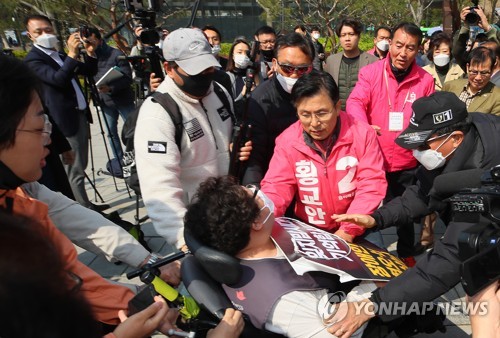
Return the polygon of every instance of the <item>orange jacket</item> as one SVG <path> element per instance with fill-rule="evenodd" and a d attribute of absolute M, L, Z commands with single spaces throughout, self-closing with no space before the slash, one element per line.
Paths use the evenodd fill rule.
<path fill-rule="evenodd" d="M 48 216 L 48 208 L 46 204 L 31 198 L 20 188 L 14 190 L 4 190 L 0 189 L 0 206 L 9 210 L 11 205 L 13 214 L 21 215 L 32 218 L 42 225 L 42 230 L 56 245 L 59 249 L 66 263 L 65 269 L 72 272 L 82 278 L 83 282 L 81 289 L 85 297 L 92 307 L 94 314 L 97 320 L 104 323 L 116 325 L 120 323 L 118 316 L 119 310 L 128 308 L 128 301 L 135 295 L 132 291 L 125 287 L 110 283 L 78 260 L 77 253 L 71 241 L 56 228 Z"/>

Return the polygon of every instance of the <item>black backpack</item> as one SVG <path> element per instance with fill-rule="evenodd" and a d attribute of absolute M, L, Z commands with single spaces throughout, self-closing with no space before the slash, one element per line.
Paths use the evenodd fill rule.
<path fill-rule="evenodd" d="M 135 129 L 141 106 L 139 106 L 129 114 L 124 124 L 121 135 L 123 144 L 125 145 L 125 150 L 122 161 L 123 163 L 123 178 L 131 189 L 133 189 L 136 194 L 140 195 L 140 186 L 136 167 L 134 141 Z M 183 131 L 183 123 L 182 116 L 179 110 L 179 106 L 168 93 L 153 92 L 151 95 L 153 102 L 159 103 L 172 119 L 175 127 L 175 141 L 179 151 L 181 148 L 181 142 Z M 232 112 L 231 106 L 225 92 L 219 84 L 214 81 L 214 91 L 225 108 L 230 112 Z"/>

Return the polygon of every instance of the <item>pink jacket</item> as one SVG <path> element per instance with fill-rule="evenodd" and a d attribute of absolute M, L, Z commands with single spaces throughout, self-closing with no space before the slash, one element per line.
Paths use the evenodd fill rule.
<path fill-rule="evenodd" d="M 391 172 L 413 168 L 417 163 L 411 152 L 396 145 L 394 141 L 404 128 L 408 126 L 412 113 L 411 107 L 413 102 L 420 97 L 427 96 L 434 92 L 434 81 L 432 77 L 414 62 L 411 71 L 402 82 L 398 84 L 390 68 L 390 57 L 381 60 L 364 67 L 360 70 L 357 83 L 347 101 L 346 108 L 348 114 L 358 120 L 364 121 L 372 125 L 381 127 L 381 134 L 378 138 L 384 159 L 385 170 Z M 401 130 L 389 131 L 389 112 L 403 112 L 403 125 Z"/>
<path fill-rule="evenodd" d="M 373 48 L 365 52 L 372 55 L 375 55 L 375 49 L 376 51 L 375 47 L 375 45 Z"/>
<path fill-rule="evenodd" d="M 366 124 L 355 121 L 342 111 L 340 115 L 341 127 L 339 136 L 326 163 L 319 154 L 305 143 L 301 123 L 298 121 L 285 130 L 276 140 L 276 147 L 267 172 L 261 184 L 262 190 L 275 204 L 275 217 L 283 216 L 288 205 L 296 198 L 295 213 L 300 220 L 323 229 L 333 232 L 340 226 L 331 219 L 332 214 L 353 213 L 370 214 L 379 206 L 385 195 L 387 185 L 383 168 L 383 160 L 374 130 Z M 354 237 L 363 234 L 365 228 L 349 223 L 341 223 L 340 228 Z"/>

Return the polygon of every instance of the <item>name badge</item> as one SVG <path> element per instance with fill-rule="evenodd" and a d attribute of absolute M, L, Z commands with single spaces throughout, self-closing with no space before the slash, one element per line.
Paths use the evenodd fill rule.
<path fill-rule="evenodd" d="M 389 112 L 389 131 L 402 131 L 404 127 L 404 113 L 402 112 Z"/>

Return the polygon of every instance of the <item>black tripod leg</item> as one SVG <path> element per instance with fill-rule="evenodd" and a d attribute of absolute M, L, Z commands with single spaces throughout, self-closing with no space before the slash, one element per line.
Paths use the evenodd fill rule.
<path fill-rule="evenodd" d="M 102 204 L 104 201 L 102 197 L 98 191 L 95 185 L 87 174 L 86 172 L 85 175 L 85 176 L 88 181 L 94 190 L 96 195 L 96 201 L 98 196 Z"/>

